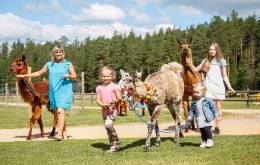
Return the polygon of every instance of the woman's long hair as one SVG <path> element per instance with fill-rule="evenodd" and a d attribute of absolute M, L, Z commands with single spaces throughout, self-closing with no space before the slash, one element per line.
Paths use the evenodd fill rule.
<path fill-rule="evenodd" d="M 213 58 L 210 54 L 210 52 L 208 52 L 208 54 L 207 58 L 206 58 L 204 63 L 202 65 L 202 70 L 203 72 L 207 72 L 210 68 L 211 64 L 211 62 Z M 216 51 L 216 57 L 219 62 L 220 62 L 223 57 L 223 54 L 218 44 L 216 43 L 212 43 L 210 47 L 213 46 L 215 47 Z"/>

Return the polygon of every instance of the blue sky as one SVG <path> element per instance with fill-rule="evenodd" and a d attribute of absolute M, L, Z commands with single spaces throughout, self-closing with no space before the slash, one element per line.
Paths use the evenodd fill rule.
<path fill-rule="evenodd" d="M 185 29 L 190 26 L 200 24 L 207 22 L 210 23 L 211 19 L 216 15 L 221 16 L 224 20 L 230 15 L 232 10 L 238 11 L 239 17 L 246 18 L 250 15 L 256 14 L 258 18 L 260 15 L 260 0 L 172 0 L 84 0 L 0 0 L 0 43 L 8 41 L 9 44 L 20 39 L 23 43 L 28 37 L 37 42 L 53 41 L 58 39 L 62 36 L 66 36 L 72 43 L 76 38 L 81 41 L 88 37 L 93 38 L 100 36 L 111 37 L 115 31 L 128 34 L 132 29 L 138 35 L 143 35 L 148 32 L 152 33 L 160 28 L 178 28 Z"/>

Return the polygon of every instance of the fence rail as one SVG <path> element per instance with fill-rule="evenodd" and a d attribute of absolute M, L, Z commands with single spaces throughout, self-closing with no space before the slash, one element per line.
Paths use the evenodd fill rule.
<path fill-rule="evenodd" d="M 260 90 L 249 90 L 247 91 L 237 91 L 237 92 L 233 94 L 229 93 L 226 93 L 226 99 L 222 101 L 224 101 L 245 102 L 248 108 L 251 105 L 249 104 L 255 102 L 260 103 Z M 15 94 L 9 93 L 1 94 L 0 97 L 0 102 L 5 103 L 7 109 L 8 104 L 12 102 L 12 106 L 14 105 L 13 103 L 16 103 L 17 109 L 19 109 L 19 103 L 20 105 L 23 101 L 21 97 L 18 92 Z M 94 93 L 84 93 L 84 95 L 83 95 L 80 93 L 74 93 L 73 98 L 73 103 L 77 102 L 81 105 L 86 105 L 87 102 L 94 104 L 96 99 L 96 94 Z M 82 106 L 81 109 L 84 110 L 84 106 Z"/>

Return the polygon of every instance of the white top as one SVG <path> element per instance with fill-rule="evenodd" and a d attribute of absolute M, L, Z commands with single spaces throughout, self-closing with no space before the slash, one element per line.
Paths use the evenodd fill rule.
<path fill-rule="evenodd" d="M 223 57 L 220 62 L 215 58 L 214 58 L 211 63 L 211 66 L 209 70 L 206 74 L 206 78 L 204 82 L 205 87 L 206 85 L 207 90 L 206 97 L 208 97 L 214 99 L 218 99 L 222 100 L 225 99 L 225 88 L 223 79 L 222 74 L 222 67 L 225 67 L 227 64 L 225 59 Z M 201 62 L 204 63 L 205 59 Z"/>
<path fill-rule="evenodd" d="M 204 97 L 200 98 L 202 99 L 197 100 L 197 117 L 196 115 L 197 128 L 203 128 L 207 126 L 213 126 L 214 124 L 214 120 L 210 121 L 211 122 L 206 122 L 206 118 L 202 109 L 202 102 L 204 99 Z"/>

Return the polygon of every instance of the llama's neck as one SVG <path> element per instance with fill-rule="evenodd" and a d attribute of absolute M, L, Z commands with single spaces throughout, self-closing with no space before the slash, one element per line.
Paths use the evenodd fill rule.
<path fill-rule="evenodd" d="M 17 81 L 18 81 L 18 85 L 20 92 L 21 96 L 25 102 L 30 103 L 34 100 L 34 95 L 27 86 L 28 84 L 33 90 L 33 85 L 29 79 L 28 77 L 24 78 L 18 78 Z M 24 81 L 26 81 L 27 85 L 26 85 Z"/>

